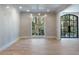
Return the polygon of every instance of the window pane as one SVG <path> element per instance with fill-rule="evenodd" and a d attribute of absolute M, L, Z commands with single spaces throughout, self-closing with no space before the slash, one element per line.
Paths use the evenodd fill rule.
<path fill-rule="evenodd" d="M 70 14 L 65 14 L 67 15 L 64 15 L 60 18 L 62 18 L 61 25 L 61 37 L 70 37 L 68 38 L 73 37 L 77 37 L 79 35 L 77 34 L 78 28 L 77 30 L 78 26 L 76 25 L 78 25 L 77 21 L 78 23 L 78 17 L 74 15 Z"/>
<path fill-rule="evenodd" d="M 44 35 L 44 17 L 40 16 L 34 16 L 32 22 L 32 35 Z"/>
<path fill-rule="evenodd" d="M 74 17 L 75 16 L 71 15 L 70 18 L 70 20 L 74 20 L 73 16 Z"/>

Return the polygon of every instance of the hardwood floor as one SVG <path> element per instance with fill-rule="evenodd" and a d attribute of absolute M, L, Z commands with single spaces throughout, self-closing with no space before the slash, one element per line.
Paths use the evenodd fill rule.
<path fill-rule="evenodd" d="M 79 53 L 79 40 L 63 40 L 49 39 L 21 39 L 15 43 L 11 46 L 5 50 L 1 52 L 0 51 L 0 55 L 78 55 Z"/>

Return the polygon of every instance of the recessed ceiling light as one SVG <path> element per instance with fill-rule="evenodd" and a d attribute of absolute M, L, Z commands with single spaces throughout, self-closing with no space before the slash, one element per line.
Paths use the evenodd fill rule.
<path fill-rule="evenodd" d="M 6 8 L 11 8 L 8 6 L 6 6 Z"/>
<path fill-rule="evenodd" d="M 50 12 L 49 8 L 48 10 L 47 8 L 47 12 Z"/>
<path fill-rule="evenodd" d="M 22 9 L 24 7 L 20 6 L 19 5 L 19 9 Z"/>
<path fill-rule="evenodd" d="M 30 12 L 30 10 L 25 10 L 28 12 Z"/>
<path fill-rule="evenodd" d="M 40 15 L 40 13 L 37 14 Z"/>

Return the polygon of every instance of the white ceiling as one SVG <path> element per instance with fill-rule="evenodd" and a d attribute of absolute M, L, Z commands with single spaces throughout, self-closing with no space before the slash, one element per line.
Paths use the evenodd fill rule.
<path fill-rule="evenodd" d="M 50 13 L 51 12 L 57 12 L 62 10 L 69 6 L 69 4 L 14 4 L 8 5 L 6 4 L 3 6 L 7 7 L 5 6 L 10 6 L 11 8 L 11 6 L 16 8 L 17 9 L 21 12 L 26 12 L 26 10 L 30 10 L 30 12 L 47 12 L 48 9 Z M 18 8 L 21 7 L 23 8 Z"/>

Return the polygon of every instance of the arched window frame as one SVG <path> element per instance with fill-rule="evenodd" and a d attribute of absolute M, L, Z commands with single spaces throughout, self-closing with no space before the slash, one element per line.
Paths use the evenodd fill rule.
<path fill-rule="evenodd" d="M 66 21 L 69 16 L 69 20 L 68 21 L 69 21 L 69 25 L 70 25 L 70 22 L 71 20 L 70 20 L 70 16 L 73 16 L 73 23 L 75 20 L 74 20 L 74 17 L 76 17 L 76 23 L 77 23 L 77 36 L 76 37 L 74 37 L 74 35 L 73 35 L 73 37 L 70 37 L 70 33 L 69 33 L 69 37 L 66 37 L 65 36 L 64 37 L 62 36 L 63 34 L 62 34 L 62 24 L 60 29 L 61 30 L 61 38 L 78 38 L 78 16 L 74 15 L 74 14 L 66 14 L 61 16 L 60 25 L 62 23 L 62 21 Z M 64 20 L 62 20 L 62 17 Z M 73 24 L 74 25 L 74 23 Z M 73 28 L 75 28 L 73 27 Z M 66 20 L 65 19 L 66 19 Z M 68 24 L 67 24 L 68 25 Z M 74 34 L 74 33 L 73 34 Z"/>

